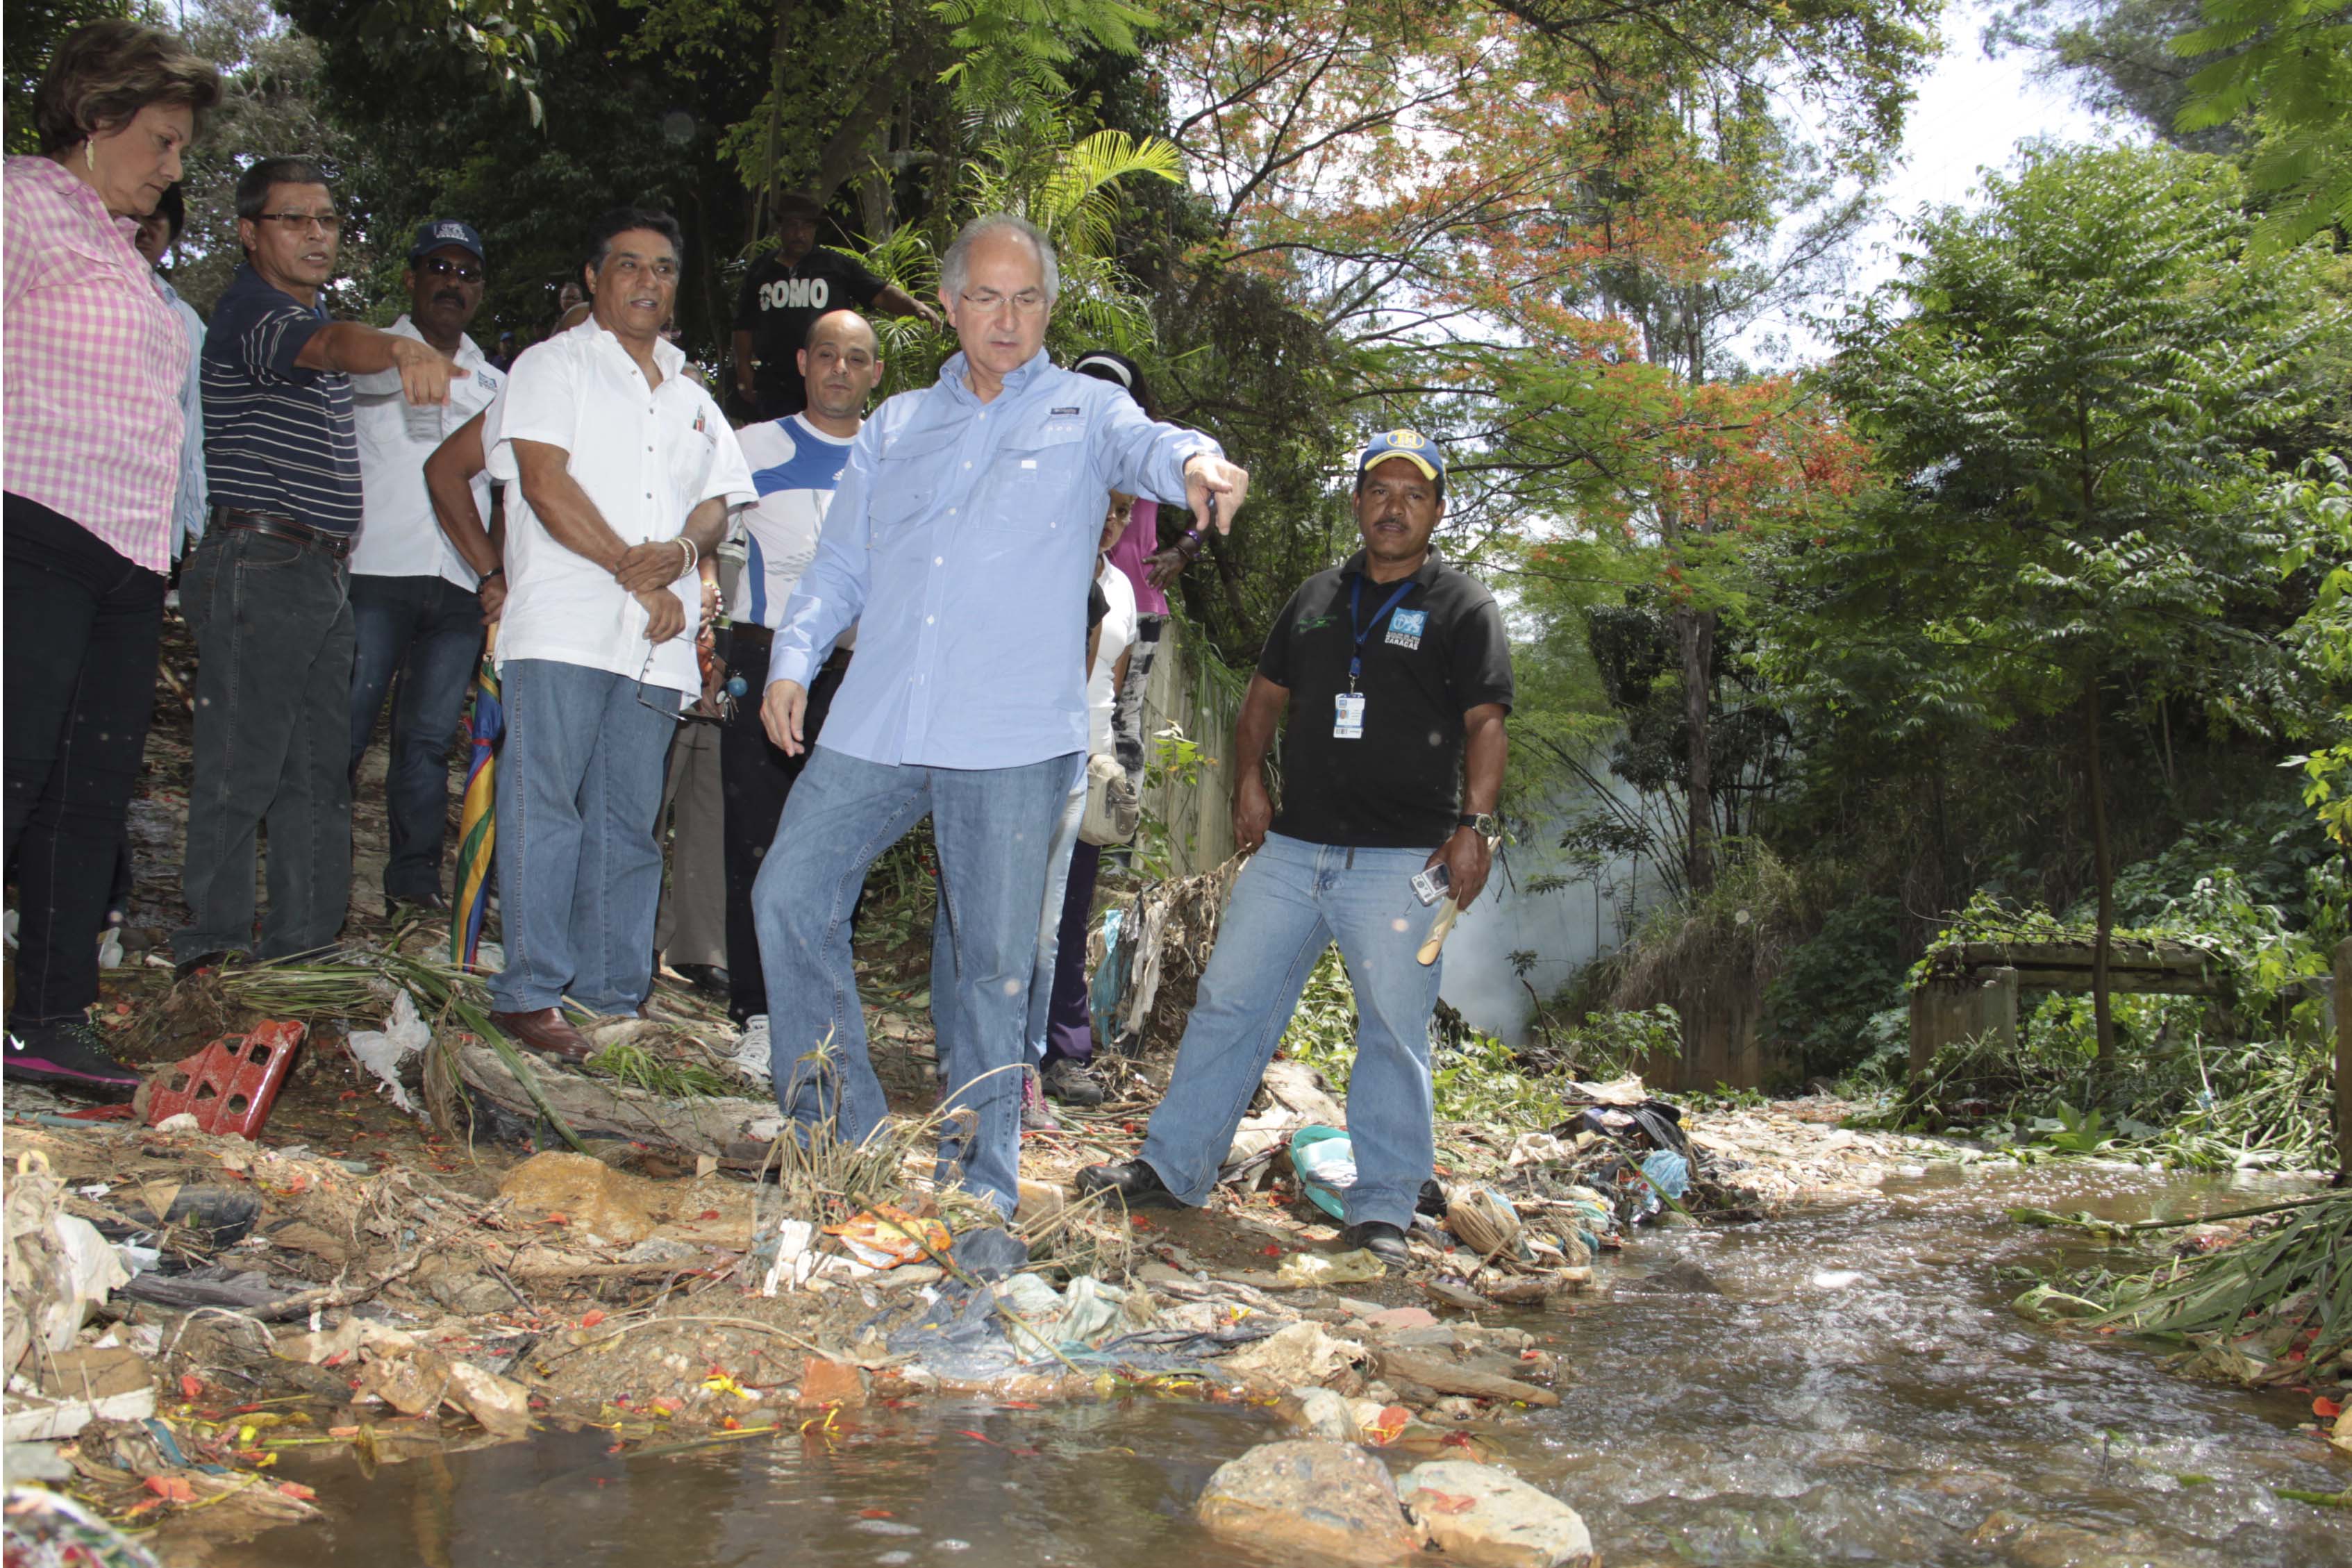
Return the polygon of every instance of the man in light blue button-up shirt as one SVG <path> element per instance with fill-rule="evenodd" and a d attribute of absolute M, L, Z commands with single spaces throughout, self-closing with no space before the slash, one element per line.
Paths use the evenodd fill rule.
<path fill-rule="evenodd" d="M 1207 436 L 1150 421 L 1120 388 L 1053 366 L 1041 347 L 1059 278 L 1051 247 L 1025 222 L 1000 215 L 970 224 L 944 257 L 940 296 L 962 345 L 932 386 L 889 399 L 862 426 L 834 498 L 815 560 L 796 587 L 773 646 L 762 717 L 775 743 L 798 755 L 807 685 L 839 635 L 855 624 L 858 648 L 754 887 L 755 917 L 771 1006 L 773 1078 L 782 1108 L 805 1125 L 835 1118 L 839 1137 L 860 1141 L 887 1110 L 869 1061 L 849 948 L 849 918 L 869 863 L 928 814 L 933 820 L 955 973 L 932 976 L 933 1014 L 950 1106 L 962 1111 L 941 1145 L 941 1172 L 992 1200 L 1009 1220 L 1017 1202 L 1018 1111 L 1025 1007 L 1054 826 L 1087 750 L 1085 608 L 1109 490 L 1187 500 L 1205 528 L 1215 495 L 1224 528 L 1246 494 L 1247 478 Z"/>

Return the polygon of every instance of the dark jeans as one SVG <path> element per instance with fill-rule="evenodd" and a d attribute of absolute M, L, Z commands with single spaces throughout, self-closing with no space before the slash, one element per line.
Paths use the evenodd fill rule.
<path fill-rule="evenodd" d="M 722 729 L 720 760 L 726 905 L 726 936 L 731 1016 L 739 1023 L 770 1011 L 751 896 L 761 867 L 775 837 L 786 800 L 811 753 L 789 758 L 769 740 L 760 717 L 765 685 L 767 635 L 759 627 L 736 627 L 729 668 L 747 680 L 750 689 Z M 803 730 L 804 744 L 813 748 L 848 666 L 848 654 L 835 653 L 811 686 Z"/>
<path fill-rule="evenodd" d="M 1092 1056 L 1093 1047 L 1086 963 L 1089 918 L 1102 847 L 1080 839 L 1073 848 L 1058 933 L 1057 952 L 1047 1021 L 1045 1061 L 1064 1058 L 1086 1061 Z"/>
<path fill-rule="evenodd" d="M 448 801 L 449 759 L 467 691 L 481 656 L 484 636 L 478 596 L 443 577 L 353 575 L 350 584 L 356 641 L 350 693 L 350 771 L 355 786 L 361 761 L 396 673 L 400 676 L 391 728 L 385 791 L 389 828 L 389 853 L 382 880 L 386 899 L 415 900 L 439 895 Z"/>
<path fill-rule="evenodd" d="M 153 707 L 164 578 L 133 563 L 87 530 L 47 508 L 11 493 L 5 498 L 5 853 L 18 883 L 20 927 L 10 1028 L 73 1021 L 99 998 L 97 947 Z"/>
<path fill-rule="evenodd" d="M 314 545 L 215 525 L 189 554 L 182 574 L 182 605 L 198 647 L 194 754 L 183 890 L 194 919 L 172 942 L 182 961 L 220 950 L 249 951 L 268 960 L 316 952 L 335 942 L 347 911 L 351 868 L 351 811 L 348 745 L 354 633 L 346 565 Z M 255 867 L 258 833 L 268 826 L 268 910 L 255 944 Z"/>

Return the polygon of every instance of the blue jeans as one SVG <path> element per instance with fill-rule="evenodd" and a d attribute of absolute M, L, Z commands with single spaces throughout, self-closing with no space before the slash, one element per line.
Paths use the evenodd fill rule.
<path fill-rule="evenodd" d="M 391 727 L 385 789 L 390 853 L 381 879 L 387 899 L 415 900 L 441 894 L 451 750 L 467 692 L 481 655 L 484 635 L 478 596 L 440 576 L 352 575 L 350 585 L 356 641 L 351 687 L 351 768 L 354 779 L 396 672 L 401 679 Z"/>
<path fill-rule="evenodd" d="M 1270 835 L 1236 881 L 1183 1036 L 1167 1096 L 1152 1115 L 1141 1155 L 1183 1203 L 1202 1205 L 1318 956 L 1336 939 L 1351 981 L 1359 1023 L 1346 1110 L 1359 1177 L 1344 1195 L 1348 1221 L 1410 1226 L 1418 1193 L 1433 1167 L 1433 1098 L 1428 1031 L 1443 963 L 1419 964 L 1416 955 L 1438 912 L 1421 904 L 1409 885 L 1429 857 L 1423 849 L 1347 848 Z"/>
<path fill-rule="evenodd" d="M 832 1120 L 837 1137 L 857 1143 L 881 1123 L 888 1108 L 870 1061 L 851 952 L 850 917 L 869 865 L 927 814 L 932 818 L 940 867 L 943 952 L 952 971 L 932 973 L 932 1012 L 949 1109 L 971 1117 L 969 1137 L 953 1122 L 942 1139 L 939 1173 L 987 1198 L 1009 1219 L 1017 1205 L 1020 1081 L 1025 1007 L 1051 840 L 1074 766 L 1068 755 L 1019 767 L 968 770 L 868 763 L 819 745 L 790 792 L 775 838 L 754 883 L 752 902 L 771 1016 L 772 1078 L 782 1110 L 805 1126 Z"/>
<path fill-rule="evenodd" d="M 557 1005 L 566 994 L 594 1014 L 633 1013 L 650 990 L 653 931 L 661 887 L 662 858 L 654 832 L 667 755 L 684 694 L 611 673 L 551 660 L 509 659 L 500 668 L 506 730 L 496 764 L 497 845 L 505 963 L 490 987 L 496 1011 L 523 1013 Z"/>
<path fill-rule="evenodd" d="M 1050 1006 L 1055 981 L 1063 894 L 1084 813 L 1086 792 L 1082 787 L 1070 793 L 1061 809 L 1049 847 L 1045 886 L 1048 892 L 1038 921 L 1038 944 L 1024 994 L 1024 1026 L 1025 1060 L 1033 1065 L 1042 1062 L 1046 1051 Z M 954 974 L 954 956 L 948 935 L 951 922 L 934 918 L 932 975 Z M 943 1034 L 951 1026 L 952 1015 L 940 1026 Z M 952 1006 L 953 986 L 947 989 Z"/>

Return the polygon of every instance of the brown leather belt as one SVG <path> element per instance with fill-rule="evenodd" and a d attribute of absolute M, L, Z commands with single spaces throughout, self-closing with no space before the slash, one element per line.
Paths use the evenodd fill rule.
<path fill-rule="evenodd" d="M 352 546 L 349 534 L 316 528 L 285 517 L 217 507 L 214 514 L 215 526 L 228 531 L 250 531 L 320 549 L 340 561 L 347 558 Z"/>

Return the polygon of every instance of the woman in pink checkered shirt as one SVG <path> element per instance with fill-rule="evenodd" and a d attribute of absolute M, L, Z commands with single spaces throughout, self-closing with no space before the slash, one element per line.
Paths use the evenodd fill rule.
<path fill-rule="evenodd" d="M 98 994 L 97 942 L 121 827 L 141 765 L 153 696 L 172 516 L 184 426 L 180 397 L 193 347 L 132 244 L 138 225 L 181 174 L 181 153 L 221 94 L 217 72 L 167 32 L 111 19 L 83 27 L 59 45 L 34 100 L 41 154 L 5 160 L 0 459 L 5 465 L 5 852 L 21 894 L 16 995 L 6 1021 L 5 1074 L 102 1094 L 128 1095 L 141 1079 L 108 1059 L 86 1017 Z"/>

